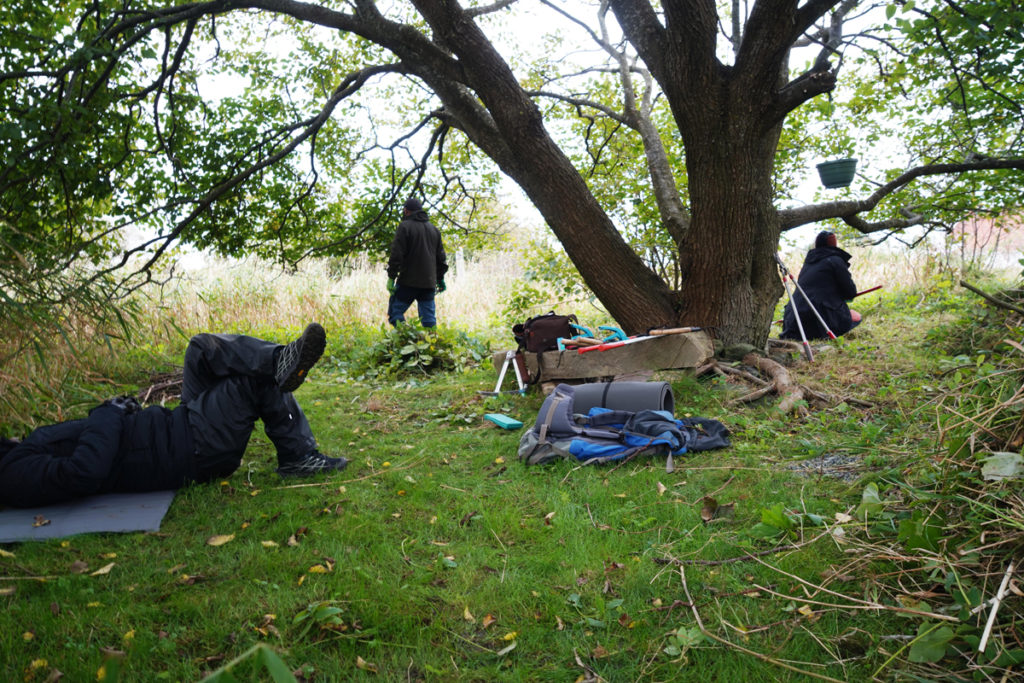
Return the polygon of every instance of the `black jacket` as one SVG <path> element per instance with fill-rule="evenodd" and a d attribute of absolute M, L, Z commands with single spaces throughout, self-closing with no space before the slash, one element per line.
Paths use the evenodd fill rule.
<path fill-rule="evenodd" d="M 846 302 L 854 299 L 857 290 L 849 271 L 850 254 L 837 247 L 826 246 L 812 249 L 808 252 L 798 278 L 798 283 L 833 333 L 839 336 L 849 331 L 853 326 L 849 308 Z M 828 339 L 827 333 L 798 291 L 791 294 L 797 306 L 807 339 Z M 784 311 L 782 338 L 800 340 L 800 333 L 791 304 L 787 304 Z"/>
<path fill-rule="evenodd" d="M 181 406 L 173 411 L 155 405 L 129 416 L 115 406 L 104 404 L 92 410 L 87 418 L 38 428 L 0 459 L 0 503 L 21 507 L 44 505 L 86 495 L 113 492 L 139 492 L 176 489 L 195 480 L 194 444 L 187 424 L 187 410 Z"/>
<path fill-rule="evenodd" d="M 436 287 L 438 282 L 443 279 L 448 269 L 445 252 L 439 230 L 429 222 L 426 212 L 421 210 L 403 218 L 397 229 L 391 247 L 387 270 L 388 277 L 395 280 L 398 284 L 410 287 L 429 289 Z"/>

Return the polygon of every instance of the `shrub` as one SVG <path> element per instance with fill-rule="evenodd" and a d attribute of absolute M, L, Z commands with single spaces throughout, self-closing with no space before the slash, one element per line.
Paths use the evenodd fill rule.
<path fill-rule="evenodd" d="M 460 372 L 479 365 L 490 353 L 487 343 L 462 331 L 445 327 L 425 328 L 416 319 L 383 331 L 383 336 L 375 341 L 354 345 L 348 357 L 335 359 L 335 366 L 352 379 L 390 379 L 444 372 Z"/>

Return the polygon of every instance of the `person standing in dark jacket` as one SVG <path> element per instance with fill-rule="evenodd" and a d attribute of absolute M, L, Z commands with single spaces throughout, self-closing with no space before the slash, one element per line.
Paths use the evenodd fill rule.
<path fill-rule="evenodd" d="M 392 241 L 387 269 L 389 298 L 388 311 L 388 321 L 393 326 L 405 320 L 404 315 L 413 302 L 417 302 L 417 310 L 422 325 L 427 328 L 436 326 L 435 293 L 446 291 L 444 276 L 448 269 L 446 255 L 439 230 L 431 224 L 419 200 L 411 196 L 404 204 L 403 217 Z"/>
<path fill-rule="evenodd" d="M 814 248 L 808 252 L 797 280 L 800 287 L 833 333 L 838 337 L 846 333 L 861 322 L 861 315 L 848 307 L 847 302 L 856 297 L 857 289 L 850 273 L 849 263 L 852 255 L 838 247 L 835 233 L 824 231 L 817 235 Z M 828 339 L 828 334 L 805 301 L 803 296 L 798 289 L 792 295 L 792 301 L 784 308 L 783 327 L 780 338 L 798 340 L 802 339 L 792 307 L 795 302 L 807 339 Z"/>
<path fill-rule="evenodd" d="M 0 504 L 22 507 L 45 505 L 87 495 L 168 490 L 229 476 L 239 467 L 257 418 L 263 422 L 265 432 L 277 449 L 278 473 L 285 476 L 342 470 L 347 464 L 346 458 L 329 458 L 319 452 L 308 421 L 292 395 L 324 351 L 327 336 L 320 324 L 310 323 L 300 337 L 286 346 L 236 334 L 198 334 L 191 339 L 186 352 L 180 405 L 173 410 L 158 405 L 142 409 L 132 397 L 111 399 L 91 410 L 86 418 L 37 428 L 22 441 L 4 440 L 0 445 Z"/>

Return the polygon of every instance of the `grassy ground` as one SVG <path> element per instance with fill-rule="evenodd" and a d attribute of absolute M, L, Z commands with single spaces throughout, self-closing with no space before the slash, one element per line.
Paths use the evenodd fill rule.
<path fill-rule="evenodd" d="M 179 492 L 159 534 L 87 536 L 10 548 L 16 556 L 3 560 L 7 575 L 54 577 L 46 581 L 19 581 L 0 622 L 6 678 L 18 678 L 39 658 L 74 680 L 92 679 L 104 660 L 103 648 L 124 651 L 123 680 L 193 680 L 261 641 L 277 647 L 290 668 L 324 681 L 372 676 L 370 666 L 384 679 L 573 680 L 588 670 L 608 680 L 677 678 L 775 680 L 785 671 L 697 638 L 681 571 L 704 621 L 745 646 L 842 679 L 863 677 L 875 658 L 837 665 L 825 645 L 853 629 L 882 633 L 897 628 L 890 617 L 825 609 L 801 614 L 798 605 L 755 588 L 801 592 L 787 571 L 814 580 L 842 559 L 842 550 L 822 528 L 793 536 L 803 547 L 764 557 L 764 562 L 709 563 L 772 547 L 750 534 L 763 509 L 779 503 L 829 519 L 855 502 L 848 485 L 786 472 L 779 463 L 806 453 L 785 428 L 739 430 L 733 450 L 690 456 L 670 475 L 662 462 L 635 462 L 620 468 L 524 467 L 514 460 L 518 433 L 502 431 L 476 415 L 497 408 L 528 421 L 540 399 L 531 397 L 490 405 L 474 394 L 492 379 L 487 371 L 406 387 L 365 387 L 319 375 L 299 391 L 324 449 L 352 458 L 348 470 L 328 480 L 297 485 L 276 478 L 271 446 L 256 439 L 241 470 L 228 480 Z M 716 389 L 684 379 L 676 382 L 679 410 L 731 420 Z M 734 514 L 707 524 L 700 517 L 704 495 L 734 506 Z M 858 436 L 828 420 L 831 443 Z M 329 621 L 316 622 L 316 605 L 334 606 Z M 233 540 L 215 547 L 207 539 L 226 534 Z M 90 575 L 113 561 L 109 574 Z"/>
<path fill-rule="evenodd" d="M 275 475 L 273 449 L 262 434 L 255 435 L 242 468 L 227 480 L 180 491 L 157 534 L 94 535 L 0 547 L 0 677 L 4 680 L 96 680 L 102 668 L 110 679 L 193 681 L 228 665 L 239 680 L 270 679 L 262 643 L 300 680 L 692 680 L 751 681 L 898 678 L 907 670 L 909 647 L 933 637 L 944 622 L 922 618 L 922 592 L 942 582 L 911 577 L 902 591 L 892 589 L 910 564 L 904 556 L 874 548 L 900 520 L 856 518 L 867 485 L 906 480 L 912 467 L 940 453 L 936 437 L 936 391 L 949 371 L 926 331 L 954 319 L 951 305 L 972 302 L 934 294 L 894 293 L 864 302 L 865 325 L 794 371 L 800 380 L 840 399 L 802 419 L 778 414 L 771 403 L 732 404 L 743 390 L 728 381 L 671 374 L 678 414 L 718 418 L 734 431 L 731 449 L 688 455 L 666 473 L 664 458 L 637 460 L 620 467 L 522 466 L 515 458 L 519 432 L 502 431 L 480 417 L 500 411 L 530 423 L 542 397 L 481 398 L 476 391 L 494 387 L 491 368 L 402 381 L 356 381 L 341 371 L 350 348 L 370 344 L 381 333 L 335 321 L 327 357 L 297 394 L 325 451 L 352 459 L 344 473 L 311 481 L 283 481 Z M 179 351 L 172 340 L 120 357 L 110 376 L 135 384 Z M 836 454 L 855 459 L 843 472 L 807 465 Z M 296 330 L 288 326 L 269 331 L 283 341 Z"/>

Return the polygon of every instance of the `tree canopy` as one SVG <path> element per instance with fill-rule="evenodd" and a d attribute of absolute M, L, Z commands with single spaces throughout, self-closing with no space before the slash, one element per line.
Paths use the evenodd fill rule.
<path fill-rule="evenodd" d="M 714 327 L 725 340 L 760 343 L 768 333 L 774 305 L 782 290 L 773 259 L 782 232 L 813 222 L 837 220 L 862 233 L 883 235 L 917 226 L 947 228 L 968 213 L 1015 210 L 1021 158 L 1022 8 L 1018 2 L 932 0 L 884 5 L 853 0 L 760 0 L 716 6 L 712 0 L 561 2 L 418 0 L 390 5 L 371 1 L 220 0 L 177 4 L 155 0 L 85 0 L 53 6 L 13 0 L 0 34 L 0 289 L 45 297 L 43 284 L 75 272 L 87 281 L 125 273 L 108 281 L 130 289 L 151 278 L 156 264 L 178 242 L 226 254 L 260 254 L 291 263 L 311 255 L 383 250 L 402 198 L 414 192 L 424 195 L 448 235 L 486 232 L 499 171 L 515 181 L 544 218 L 588 286 L 627 330 L 680 323 Z M 839 198 L 798 206 L 791 199 L 803 168 L 828 153 L 866 155 L 857 183 Z"/>

